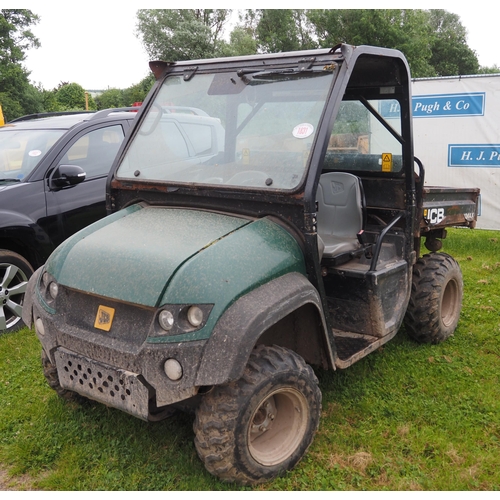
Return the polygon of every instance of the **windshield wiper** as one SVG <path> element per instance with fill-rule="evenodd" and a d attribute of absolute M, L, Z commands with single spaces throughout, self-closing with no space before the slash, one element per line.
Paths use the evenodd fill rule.
<path fill-rule="evenodd" d="M 286 69 L 268 70 L 255 72 L 255 70 L 240 70 L 236 73 L 246 85 L 269 83 L 276 81 L 283 81 L 307 78 L 323 76 L 328 73 L 322 69 L 300 69 L 288 68 Z"/>
<path fill-rule="evenodd" d="M 255 68 L 250 69 L 241 69 L 237 71 L 237 75 L 240 77 L 247 75 L 252 75 L 253 78 L 257 77 L 266 76 L 275 76 L 282 75 L 291 74 L 297 71 L 296 69 L 292 68 L 276 69 L 263 71 Z"/>
<path fill-rule="evenodd" d="M 281 80 L 287 77 L 292 76 L 292 77 L 307 74 L 307 76 L 320 76 L 325 74 L 325 68 L 312 68 L 316 58 L 313 57 L 299 60 L 296 67 L 279 68 L 263 70 L 259 68 L 251 68 L 241 69 L 237 71 L 237 75 L 245 81 L 245 83 L 250 83 L 247 81 L 246 75 L 251 75 L 251 79 L 272 80 Z"/>

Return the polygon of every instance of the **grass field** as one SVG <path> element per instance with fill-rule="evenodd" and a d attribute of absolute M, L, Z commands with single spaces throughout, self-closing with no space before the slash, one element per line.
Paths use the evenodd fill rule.
<path fill-rule="evenodd" d="M 118 491 L 141 490 L 373 490 L 499 490 L 500 483 L 500 232 L 453 229 L 444 243 L 443 250 L 458 259 L 464 275 L 464 300 L 461 320 L 454 336 L 437 346 L 415 344 L 401 331 L 393 341 L 344 371 L 318 373 L 323 394 L 323 413 L 319 431 L 308 453 L 295 470 L 269 483 L 250 489 L 222 483 L 206 472 L 194 449 L 191 415 L 178 415 L 158 423 L 147 423 L 96 403 L 75 404 L 62 401 L 46 384 L 40 365 L 40 346 L 33 332 L 27 329 L 0 337 L 0 490 L 107 490 Z"/>

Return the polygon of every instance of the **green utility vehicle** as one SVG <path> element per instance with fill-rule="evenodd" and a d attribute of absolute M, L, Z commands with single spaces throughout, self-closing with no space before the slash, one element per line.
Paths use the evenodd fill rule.
<path fill-rule="evenodd" d="M 22 319 L 34 326 L 41 343 L 44 372 L 50 385 L 64 398 L 90 398 L 145 420 L 160 420 L 176 409 L 194 409 L 195 448 L 208 470 L 223 480 L 252 483 L 268 480 L 294 467 L 309 447 L 320 422 L 321 394 L 313 368 L 344 369 L 392 339 L 404 321 L 408 333 L 418 341 L 436 343 L 453 334 L 459 319 L 463 286 L 460 268 L 451 256 L 437 252 L 449 226 L 475 227 L 479 190 L 424 187 L 424 166 L 413 156 L 410 74 L 405 58 L 399 51 L 363 46 L 340 45 L 332 49 L 171 63 L 153 61 L 150 66 L 157 79 L 116 159 L 107 181 L 108 216 L 77 233 L 58 247 L 30 280 Z M 419 256 L 422 236 L 432 253 Z"/>

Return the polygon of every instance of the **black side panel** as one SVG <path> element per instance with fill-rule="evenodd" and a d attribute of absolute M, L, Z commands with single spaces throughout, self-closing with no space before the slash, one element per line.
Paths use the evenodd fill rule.
<path fill-rule="evenodd" d="M 405 312 L 409 296 L 409 286 L 408 265 L 403 259 L 387 268 L 383 268 L 374 272 L 351 269 L 346 265 L 330 271 L 329 275 L 325 279 L 325 285 L 333 327 L 336 330 L 367 335 L 380 338 L 390 334 L 400 326 Z"/>

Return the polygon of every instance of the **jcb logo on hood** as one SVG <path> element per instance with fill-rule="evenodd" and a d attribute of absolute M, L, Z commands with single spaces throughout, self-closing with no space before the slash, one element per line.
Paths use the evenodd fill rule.
<path fill-rule="evenodd" d="M 114 315 L 115 310 L 112 308 L 100 305 L 98 309 L 95 322 L 94 327 L 106 331 L 110 331 Z"/>
<path fill-rule="evenodd" d="M 425 209 L 424 212 L 424 217 L 428 223 L 433 224 L 437 224 L 441 222 L 445 217 L 444 208 L 433 208 L 429 209 Z"/>

